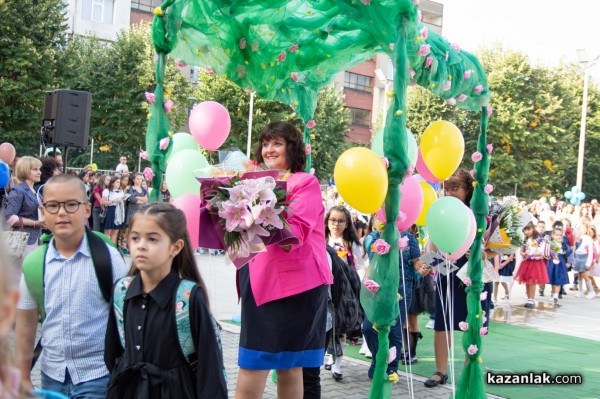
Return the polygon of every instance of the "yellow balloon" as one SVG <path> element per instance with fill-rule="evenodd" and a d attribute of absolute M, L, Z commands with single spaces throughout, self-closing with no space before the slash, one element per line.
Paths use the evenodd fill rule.
<path fill-rule="evenodd" d="M 357 147 L 348 150 L 341 154 L 336 163 L 334 170 L 334 175 L 335 183 L 339 193 L 346 203 L 360 212 L 366 214 L 370 214 L 375 212 L 380 209 L 386 197 L 388 186 L 388 179 L 386 167 L 377 154 L 367 148 Z"/>
<path fill-rule="evenodd" d="M 437 195 L 435 191 L 429 183 L 423 181 L 419 181 L 419 184 L 423 193 L 424 200 L 422 209 L 420 214 L 415 222 L 416 225 L 421 226 L 425 226 L 427 212 L 432 203 L 437 199 Z"/>
<path fill-rule="evenodd" d="M 420 145 L 422 157 L 426 165 L 433 175 L 442 181 L 447 179 L 451 176 L 461 163 L 464 153 L 464 141 L 461 131 L 453 124 L 446 121 L 436 121 L 428 126 L 423 134 Z"/>

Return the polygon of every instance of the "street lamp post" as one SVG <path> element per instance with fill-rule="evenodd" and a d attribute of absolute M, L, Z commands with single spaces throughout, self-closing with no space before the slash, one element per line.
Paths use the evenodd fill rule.
<path fill-rule="evenodd" d="M 600 57 L 597 57 L 593 60 L 589 60 L 586 50 L 577 50 L 577 54 L 580 63 L 584 69 L 584 83 L 582 105 L 582 112 L 580 132 L 577 168 L 576 186 L 582 191 L 583 166 L 584 160 L 585 144 L 586 128 L 587 106 L 588 94 L 589 68 L 593 66 L 597 62 Z"/>

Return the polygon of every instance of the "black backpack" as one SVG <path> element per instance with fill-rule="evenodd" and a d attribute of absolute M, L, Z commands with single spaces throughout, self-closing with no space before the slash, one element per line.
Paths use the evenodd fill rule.
<path fill-rule="evenodd" d="M 332 261 L 332 271 L 334 283 L 331 287 L 331 293 L 332 303 L 335 309 L 334 334 L 338 335 L 343 334 L 355 334 L 358 330 L 360 336 L 361 325 L 364 319 L 364 311 L 360 303 L 360 287 L 361 283 L 357 272 L 339 257 L 335 249 L 327 245 L 327 249 Z"/>

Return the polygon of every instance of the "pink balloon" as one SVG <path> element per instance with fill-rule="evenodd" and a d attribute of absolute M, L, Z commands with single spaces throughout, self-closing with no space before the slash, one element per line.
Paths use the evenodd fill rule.
<path fill-rule="evenodd" d="M 402 194 L 399 211 L 404 214 L 403 220 L 400 214 L 396 221 L 396 225 L 399 230 L 404 230 L 410 228 L 418 218 L 424 203 L 424 196 L 417 179 L 413 176 L 408 176 L 400 186 L 400 190 Z M 384 224 L 386 220 L 385 208 L 383 206 L 378 212 L 377 210 L 376 215 Z"/>
<path fill-rule="evenodd" d="M 470 248 L 475 238 L 477 229 L 476 221 L 473 213 L 471 209 L 469 209 L 470 224 L 470 228 L 467 237 L 462 245 L 456 250 L 450 254 L 446 253 L 447 252 L 440 251 L 444 257 L 450 260 L 455 261 L 461 258 Z"/>
<path fill-rule="evenodd" d="M 416 169 L 420 176 L 424 178 L 427 181 L 434 183 L 441 181 L 436 177 L 433 174 L 428 168 L 423 159 L 420 147 L 419 147 L 418 151 L 418 155 L 416 165 Z"/>
<path fill-rule="evenodd" d="M 183 194 L 174 200 L 172 203 L 178 209 L 182 210 L 186 218 L 187 229 L 189 234 L 193 251 L 199 246 L 199 232 L 200 210 L 200 205 L 201 203 L 199 195 L 187 194 Z"/>
<path fill-rule="evenodd" d="M 14 161 L 16 155 L 16 151 L 14 147 L 11 143 L 5 142 L 1 144 L 0 145 L 0 159 L 9 165 Z"/>
<path fill-rule="evenodd" d="M 231 125 L 231 118 L 226 108 L 217 102 L 211 101 L 206 101 L 194 106 L 190 113 L 189 120 L 189 127 L 192 135 L 199 145 L 209 151 L 213 151 L 219 148 L 225 141 L 230 133 Z"/>

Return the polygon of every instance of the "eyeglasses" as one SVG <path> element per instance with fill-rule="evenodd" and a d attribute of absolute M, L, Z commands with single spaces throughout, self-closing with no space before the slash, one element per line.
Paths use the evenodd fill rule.
<path fill-rule="evenodd" d="M 56 214 L 59 212 L 61 205 L 62 205 L 67 213 L 73 213 L 77 212 L 80 206 L 88 203 L 86 202 L 82 202 L 74 200 L 71 200 L 63 202 L 53 201 L 49 201 L 42 204 L 45 210 L 51 214 Z"/>
<path fill-rule="evenodd" d="M 334 225 L 345 225 L 346 223 L 346 221 L 345 220 L 331 219 L 332 218 L 328 219 L 328 222 Z"/>

